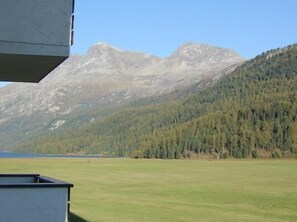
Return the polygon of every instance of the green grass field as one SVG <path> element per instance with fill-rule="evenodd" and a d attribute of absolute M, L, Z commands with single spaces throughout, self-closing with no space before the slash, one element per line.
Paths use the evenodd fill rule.
<path fill-rule="evenodd" d="M 67 181 L 75 185 L 71 193 L 71 211 L 85 220 L 76 219 L 72 221 L 109 222 L 187 222 L 206 221 L 210 222 L 221 221 L 231 222 L 246 221 L 258 222 L 297 221 L 297 160 L 231 160 L 221 161 L 193 160 L 143 160 L 121 159 L 0 159 L 0 173 L 38 173 Z"/>

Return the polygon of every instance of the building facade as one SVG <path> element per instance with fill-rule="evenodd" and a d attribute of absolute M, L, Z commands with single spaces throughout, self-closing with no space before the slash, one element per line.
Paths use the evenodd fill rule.
<path fill-rule="evenodd" d="M 9 0 L 0 0 L 0 81 L 33 82 L 38 82 L 66 59 L 70 53 L 70 47 L 73 42 L 74 0 Z"/>

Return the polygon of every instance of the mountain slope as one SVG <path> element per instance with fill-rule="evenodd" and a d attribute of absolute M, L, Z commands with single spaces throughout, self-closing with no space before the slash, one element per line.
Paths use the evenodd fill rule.
<path fill-rule="evenodd" d="M 69 131 L 63 134 L 37 140 L 23 146 L 19 150 L 42 152 L 79 152 L 102 154 L 112 154 L 128 156 L 152 158 L 187 158 L 193 156 L 211 155 L 215 157 L 234 157 L 238 158 L 251 157 L 284 157 L 297 154 L 297 91 L 296 87 L 297 81 L 297 45 L 293 45 L 283 49 L 271 50 L 243 64 L 230 73 L 208 87 L 181 98 L 150 105 L 128 107 L 78 129 Z M 56 147 L 55 151 L 51 147 Z"/>
<path fill-rule="evenodd" d="M 138 52 L 121 50 L 103 43 L 98 43 L 90 48 L 86 55 L 74 55 L 38 84 L 13 84 L 0 89 L 0 149 L 10 149 L 18 143 L 56 130 L 61 128 L 65 129 L 78 126 L 83 123 L 91 122 L 101 117 L 103 112 L 110 107 L 117 107 L 139 98 L 150 96 L 156 96 L 186 87 L 195 82 L 208 82 L 219 78 L 225 68 L 243 61 L 241 56 L 230 50 L 211 46 L 188 43 L 180 47 L 170 56 L 164 59 Z"/>

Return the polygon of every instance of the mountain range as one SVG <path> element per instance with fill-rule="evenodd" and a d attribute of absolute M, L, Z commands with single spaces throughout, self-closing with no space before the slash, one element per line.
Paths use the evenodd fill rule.
<path fill-rule="evenodd" d="M 140 158 L 178 159 L 183 158 L 297 158 L 297 44 L 268 51 L 235 67 L 226 69 L 218 80 L 211 81 L 206 84 L 195 83 L 189 87 L 174 91 L 168 94 L 139 99 L 123 105 L 97 112 L 93 121 L 77 125 L 79 121 L 75 119 L 76 127 L 58 128 L 50 133 L 45 131 L 37 137 L 18 145 L 15 150 L 19 152 L 52 153 L 74 153 L 104 155 L 111 155 Z M 79 119 L 86 116 L 85 112 Z"/>
<path fill-rule="evenodd" d="M 0 89 L 0 149 L 5 150 L 15 148 L 19 144 L 62 128 L 68 129 L 72 127 L 77 127 L 85 123 L 93 122 L 101 118 L 102 114 L 97 114 L 106 109 L 108 114 L 111 109 L 115 110 L 124 105 L 141 98 L 154 97 L 170 94 L 176 90 L 182 90 L 195 84 L 201 87 L 218 80 L 225 74 L 230 72 L 245 61 L 238 53 L 231 50 L 202 44 L 187 43 L 181 46 L 168 57 L 162 58 L 133 51 L 125 51 L 103 43 L 98 43 L 89 49 L 85 55 L 73 55 L 38 84 L 20 83 L 11 84 Z"/>

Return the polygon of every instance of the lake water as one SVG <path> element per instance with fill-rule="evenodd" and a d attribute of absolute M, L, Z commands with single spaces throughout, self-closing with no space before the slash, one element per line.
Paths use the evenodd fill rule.
<path fill-rule="evenodd" d="M 0 158 L 101 158 L 103 157 L 96 156 L 92 156 L 74 155 L 59 155 L 41 154 L 34 154 L 22 153 L 4 152 L 0 152 Z"/>

